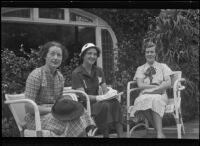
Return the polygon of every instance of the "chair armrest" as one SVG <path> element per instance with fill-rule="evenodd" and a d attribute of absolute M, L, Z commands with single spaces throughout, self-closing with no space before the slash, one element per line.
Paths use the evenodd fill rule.
<path fill-rule="evenodd" d="M 179 78 L 181 79 L 177 79 L 174 83 L 173 90 L 174 103 L 176 111 L 177 111 L 180 106 L 181 98 L 180 94 L 181 90 L 184 90 L 185 88 L 185 86 L 183 86 L 182 87 L 181 82 L 185 82 L 187 81 L 183 78 Z"/>
<path fill-rule="evenodd" d="M 176 91 L 176 87 L 178 91 L 186 89 L 185 88 L 185 86 L 181 85 L 181 82 L 185 82 L 184 83 L 187 81 L 183 78 L 179 78 L 181 79 L 177 79 L 174 83 L 173 90 Z"/>
<path fill-rule="evenodd" d="M 35 119 L 36 128 L 36 132 L 38 136 L 42 136 L 42 131 L 41 126 L 40 115 L 39 110 L 37 104 L 33 101 L 29 99 L 20 99 L 18 100 L 13 100 L 3 102 L 6 104 L 10 104 L 25 103 L 29 103 L 34 107 Z"/>
<path fill-rule="evenodd" d="M 130 105 L 130 96 L 131 92 L 132 92 L 140 90 L 140 89 L 136 87 L 132 88 L 131 87 L 132 84 L 135 85 L 133 84 L 137 85 L 137 82 L 135 81 L 129 81 L 127 84 L 127 109 Z"/>
<path fill-rule="evenodd" d="M 184 78 L 182 78 L 177 80 L 179 81 L 177 82 L 184 83 L 186 82 L 186 79 Z M 181 85 L 180 85 L 178 89 L 179 90 L 184 90 L 185 88 L 185 86 Z"/>
<path fill-rule="evenodd" d="M 87 107 L 87 111 L 89 115 L 91 115 L 91 111 L 90 102 L 89 96 L 83 91 L 79 90 L 70 89 L 68 90 L 63 91 L 63 93 L 78 93 L 84 95 L 85 99 L 86 97 Z"/>

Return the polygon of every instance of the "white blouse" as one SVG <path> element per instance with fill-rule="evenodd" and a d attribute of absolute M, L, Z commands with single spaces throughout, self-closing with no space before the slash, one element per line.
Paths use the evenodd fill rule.
<path fill-rule="evenodd" d="M 154 67 L 156 72 L 152 77 L 153 77 L 152 82 L 153 83 L 161 84 L 161 82 L 165 80 L 165 77 L 171 75 L 173 73 L 171 69 L 165 64 L 163 63 L 159 63 L 155 61 L 152 66 Z M 138 67 L 135 74 L 134 79 L 135 81 L 137 78 L 144 79 L 144 81 L 143 82 L 147 84 L 150 84 L 150 80 L 149 77 L 145 77 L 145 74 L 146 70 L 151 66 L 147 63 L 143 65 Z"/>

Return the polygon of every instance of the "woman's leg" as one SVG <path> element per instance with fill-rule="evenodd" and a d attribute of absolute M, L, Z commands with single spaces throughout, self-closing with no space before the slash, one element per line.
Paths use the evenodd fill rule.
<path fill-rule="evenodd" d="M 87 137 L 87 134 L 85 130 L 79 134 L 78 137 Z"/>
<path fill-rule="evenodd" d="M 121 138 L 123 134 L 123 125 L 121 123 L 117 122 L 116 124 L 115 122 L 115 126 L 117 134 L 118 137 Z"/>
<path fill-rule="evenodd" d="M 104 138 L 109 138 L 109 127 L 110 126 L 106 125 L 104 127 L 100 129 L 102 132 Z"/>
<path fill-rule="evenodd" d="M 161 116 L 157 113 L 153 111 L 152 112 L 153 118 L 155 123 L 155 127 L 157 134 L 157 138 L 165 138 L 165 136 L 163 132 L 162 125 L 162 117 L 159 117 Z"/>
<path fill-rule="evenodd" d="M 154 129 L 155 127 L 154 121 L 153 118 L 152 111 L 153 110 L 149 109 L 147 110 L 146 110 L 142 112 L 147 119 L 153 127 Z"/>

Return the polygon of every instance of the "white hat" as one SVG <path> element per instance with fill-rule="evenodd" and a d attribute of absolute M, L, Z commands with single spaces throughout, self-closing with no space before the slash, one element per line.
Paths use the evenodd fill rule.
<path fill-rule="evenodd" d="M 93 48 L 97 49 L 98 52 L 100 52 L 100 49 L 92 43 L 88 43 L 86 44 L 82 47 L 81 52 L 79 55 L 80 57 L 82 55 L 84 51 L 85 51 L 89 48 Z"/>

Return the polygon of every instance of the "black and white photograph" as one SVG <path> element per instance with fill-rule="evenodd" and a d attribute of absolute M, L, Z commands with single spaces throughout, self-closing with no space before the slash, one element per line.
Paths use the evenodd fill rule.
<path fill-rule="evenodd" d="M 50 6 L 33 6 L 29 3 L 21 6 L 7 3 L 1 9 L 1 83 L 2 113 L 2 137 L 48 137 L 82 139 L 109 139 L 113 139 L 160 140 L 177 140 L 182 139 L 199 141 L 199 8 L 168 8 L 164 7 L 158 8 L 114 7 L 106 7 L 76 6 L 59 5 L 54 7 Z"/>

